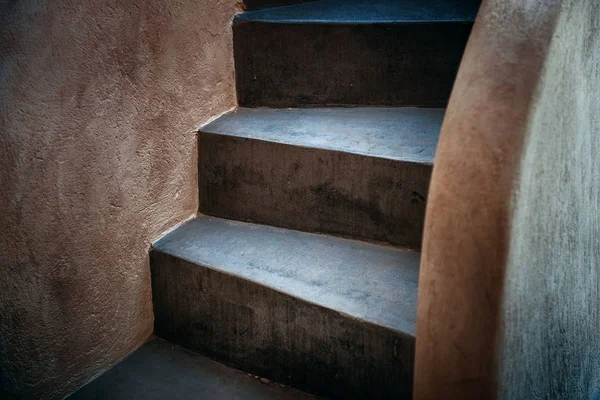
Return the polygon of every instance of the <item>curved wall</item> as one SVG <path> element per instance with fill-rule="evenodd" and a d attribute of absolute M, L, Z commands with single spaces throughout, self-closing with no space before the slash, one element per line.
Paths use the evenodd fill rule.
<path fill-rule="evenodd" d="M 419 292 L 415 389 L 415 399 L 544 398 L 589 398 L 597 393 L 600 351 L 599 285 L 600 224 L 599 201 L 600 111 L 598 98 L 600 73 L 598 30 L 600 4 L 594 0 L 509 0 L 490 0 L 483 3 L 463 59 L 444 122 L 428 200 Z"/>
<path fill-rule="evenodd" d="M 588 0 L 564 1 L 553 34 L 528 120 L 519 174 L 513 198 L 509 247 L 503 299 L 500 374 L 500 397 L 508 399 L 528 399 L 544 397 L 554 399 L 600 399 L 600 2 Z"/>

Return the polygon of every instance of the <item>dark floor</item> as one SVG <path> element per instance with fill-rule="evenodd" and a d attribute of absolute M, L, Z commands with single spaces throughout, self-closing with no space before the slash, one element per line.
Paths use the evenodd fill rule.
<path fill-rule="evenodd" d="M 272 382 L 265 383 L 238 370 L 230 368 L 160 339 L 154 339 L 143 346 L 117 365 L 69 397 L 70 400 L 85 399 L 85 400 L 104 399 L 118 400 L 123 399 L 216 399 L 237 399 L 244 400 L 265 399 L 300 400 L 317 398 L 289 387 L 282 387 Z"/>

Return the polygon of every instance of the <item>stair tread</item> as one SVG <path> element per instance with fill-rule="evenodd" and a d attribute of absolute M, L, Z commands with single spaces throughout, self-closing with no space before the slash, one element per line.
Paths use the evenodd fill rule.
<path fill-rule="evenodd" d="M 318 148 L 390 159 L 429 164 L 433 162 L 445 109 L 437 108 L 385 107 L 362 107 L 360 108 L 317 108 L 295 109 L 270 109 L 240 108 L 219 118 L 201 129 L 202 132 L 226 135 L 313 148 Z"/>
<path fill-rule="evenodd" d="M 392 23 L 464 22 L 473 22 L 476 16 L 479 5 L 479 0 L 448 0 L 444 1 L 434 0 L 373 0 L 369 1 L 361 0 L 323 0 L 282 7 L 271 8 L 241 13 L 236 16 L 236 21 L 249 21 L 275 23 L 315 23 L 348 24 Z"/>
<path fill-rule="evenodd" d="M 364 321 L 376 324 L 414 336 L 415 330 L 418 278 L 419 252 L 411 251 L 352 240 L 203 216 L 199 216 L 174 230 L 152 245 L 155 250 L 272 288 L 308 302 L 322 306 Z"/>

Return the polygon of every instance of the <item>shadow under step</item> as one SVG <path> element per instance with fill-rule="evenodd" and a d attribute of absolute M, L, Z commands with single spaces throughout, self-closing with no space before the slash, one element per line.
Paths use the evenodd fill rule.
<path fill-rule="evenodd" d="M 313 109 L 240 109 L 222 117 L 202 128 L 199 134 L 199 185 L 200 213 L 312 232 L 328 233 L 355 238 L 385 242 L 414 249 L 420 249 L 428 188 L 444 110 L 415 108 L 317 108 Z"/>
<path fill-rule="evenodd" d="M 156 335 L 251 373 L 316 393 L 341 398 L 410 398 L 413 372 L 419 253 L 327 236 L 202 216 L 183 225 L 156 242 L 151 253 L 152 281 Z"/>
<path fill-rule="evenodd" d="M 289 107 L 327 105 L 379 105 L 445 107 L 481 0 L 323 0 L 314 2 L 247 12 L 236 15 L 233 26 L 234 52 L 238 101 L 242 107 Z"/>

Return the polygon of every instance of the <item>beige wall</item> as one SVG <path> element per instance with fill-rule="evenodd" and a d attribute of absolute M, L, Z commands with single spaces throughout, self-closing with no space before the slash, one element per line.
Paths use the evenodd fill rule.
<path fill-rule="evenodd" d="M 0 397 L 61 398 L 141 344 L 151 334 L 153 326 L 148 258 L 148 248 L 153 238 L 194 213 L 197 206 L 195 129 L 209 118 L 235 106 L 230 21 L 238 6 L 235 1 L 92 0 L 88 1 L 0 0 L 0 320 Z"/>
<path fill-rule="evenodd" d="M 428 201 L 421 268 L 417 333 L 415 399 L 542 399 L 600 399 L 600 191 L 600 3 L 596 0 L 484 0 L 460 68 L 443 125 Z"/>

